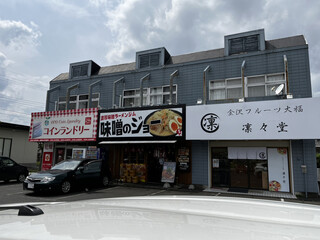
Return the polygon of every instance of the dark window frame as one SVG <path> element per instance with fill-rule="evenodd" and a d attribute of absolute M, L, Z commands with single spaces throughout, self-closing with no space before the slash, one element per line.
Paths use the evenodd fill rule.
<path fill-rule="evenodd" d="M 258 34 L 254 34 L 256 35 L 252 35 L 241 37 L 229 39 L 229 51 L 230 55 L 235 54 L 250 52 L 259 51 L 260 47 L 260 35 Z"/>

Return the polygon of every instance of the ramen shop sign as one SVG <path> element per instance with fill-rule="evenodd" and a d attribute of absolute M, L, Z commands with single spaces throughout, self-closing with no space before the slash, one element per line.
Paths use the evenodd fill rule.
<path fill-rule="evenodd" d="M 98 137 L 101 139 L 112 139 L 121 140 L 137 138 L 148 138 L 163 139 L 184 138 L 184 106 L 177 106 L 171 107 L 151 108 L 127 109 L 123 111 L 114 110 L 112 111 L 100 111 L 99 120 L 99 132 Z"/>

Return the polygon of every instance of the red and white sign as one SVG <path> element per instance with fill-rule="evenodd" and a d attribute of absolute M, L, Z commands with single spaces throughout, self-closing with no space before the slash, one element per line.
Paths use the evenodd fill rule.
<path fill-rule="evenodd" d="M 53 160 L 53 143 L 45 143 L 44 146 L 43 153 L 43 157 L 42 161 L 41 170 L 47 170 L 51 169 Z"/>
<path fill-rule="evenodd" d="M 45 142 L 78 141 L 96 141 L 97 129 L 98 112 L 98 108 L 94 108 L 90 109 L 82 109 L 59 111 L 44 112 L 32 113 L 31 118 L 31 123 L 29 135 L 29 141 L 34 142 Z"/>

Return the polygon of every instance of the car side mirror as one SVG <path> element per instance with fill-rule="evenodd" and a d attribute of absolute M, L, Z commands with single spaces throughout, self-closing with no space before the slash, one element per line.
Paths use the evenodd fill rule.
<path fill-rule="evenodd" d="M 81 172 L 85 171 L 84 170 L 84 168 L 85 167 L 82 166 L 78 167 L 77 171 L 78 170 Z"/>

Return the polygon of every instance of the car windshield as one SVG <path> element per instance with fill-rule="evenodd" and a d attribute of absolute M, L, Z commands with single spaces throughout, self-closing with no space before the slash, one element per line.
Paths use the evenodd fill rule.
<path fill-rule="evenodd" d="M 59 163 L 50 169 L 55 170 L 75 170 L 77 166 L 78 166 L 80 162 L 78 161 L 73 160 L 69 161 L 66 161 Z"/>

